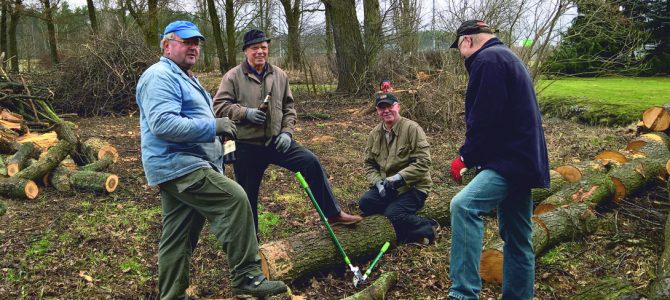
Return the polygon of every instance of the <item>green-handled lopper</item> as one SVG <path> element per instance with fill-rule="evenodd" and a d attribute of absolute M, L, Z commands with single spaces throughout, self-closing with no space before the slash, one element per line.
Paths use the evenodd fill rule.
<path fill-rule="evenodd" d="M 358 282 L 358 283 L 361 283 L 365 281 L 371 273 L 373 268 L 384 253 L 386 252 L 390 245 L 390 244 L 387 240 L 383 245 L 379 252 L 371 264 L 364 274 L 360 282 Z M 357 282 L 355 282 L 354 284 L 356 287 Z"/>
<path fill-rule="evenodd" d="M 358 282 L 362 282 L 363 278 L 359 268 L 352 265 L 352 264 L 338 240 L 333 231 L 324 214 L 316 201 L 314 196 L 306 181 L 300 172 L 296 172 L 295 176 L 304 190 L 305 190 L 309 197 L 312 203 L 316 209 L 321 219 L 326 227 L 329 233 L 331 238 L 337 247 L 339 251 L 343 257 L 345 262 L 349 267 L 354 274 L 353 282 L 356 287 Z"/>

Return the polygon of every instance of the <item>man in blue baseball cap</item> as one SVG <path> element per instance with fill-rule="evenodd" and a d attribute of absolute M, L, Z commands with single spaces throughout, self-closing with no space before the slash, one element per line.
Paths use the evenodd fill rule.
<path fill-rule="evenodd" d="M 230 281 L 233 294 L 260 297 L 286 292 L 287 288 L 283 281 L 269 281 L 262 275 L 252 212 L 245 192 L 242 187 L 223 173 L 223 153 L 219 137 L 223 136 L 229 139 L 237 139 L 237 128 L 228 117 L 216 118 L 213 114 L 211 97 L 191 71 L 199 56 L 201 43 L 204 39 L 197 26 L 189 21 L 174 21 L 165 28 L 160 44 L 163 54 L 159 61 L 145 71 L 138 82 L 136 98 L 140 113 L 142 161 L 148 185 L 160 187 L 163 227 L 158 256 L 158 282 L 161 299 L 187 299 L 186 290 L 189 285 L 189 272 L 191 256 L 196 246 L 205 221 L 209 222 L 214 233 L 226 254 L 230 272 Z"/>

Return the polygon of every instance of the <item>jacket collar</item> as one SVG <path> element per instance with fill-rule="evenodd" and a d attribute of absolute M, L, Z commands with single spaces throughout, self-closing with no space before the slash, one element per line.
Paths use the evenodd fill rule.
<path fill-rule="evenodd" d="M 160 61 L 168 64 L 173 72 L 180 75 L 184 80 L 188 82 L 198 90 L 206 98 L 209 103 L 210 99 L 210 96 L 198 81 L 196 76 L 190 77 L 173 61 L 167 57 L 161 56 Z"/>
<path fill-rule="evenodd" d="M 465 60 L 465 66 L 469 74 L 470 70 L 470 67 L 476 56 L 482 51 L 487 48 L 498 45 L 503 45 L 502 41 L 501 41 L 496 37 L 492 37 L 494 38 L 489 39 L 484 45 L 469 57 Z"/>
<path fill-rule="evenodd" d="M 243 73 L 249 77 L 257 79 L 258 82 L 261 82 L 263 78 L 269 74 L 273 74 L 273 67 L 269 62 L 265 64 L 264 70 L 262 74 L 258 74 L 258 73 L 255 69 L 251 67 L 247 60 L 245 59 L 242 63 L 241 65 Z M 258 76 L 261 75 L 263 76 Z"/>

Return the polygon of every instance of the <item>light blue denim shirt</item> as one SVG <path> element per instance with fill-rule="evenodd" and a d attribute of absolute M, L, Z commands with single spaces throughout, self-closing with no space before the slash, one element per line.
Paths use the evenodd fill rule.
<path fill-rule="evenodd" d="M 190 173 L 200 168 L 213 168 L 219 172 L 223 171 L 223 156 L 221 144 L 215 133 L 215 118 L 212 108 L 212 98 L 195 77 L 191 78 L 172 61 L 162 56 L 160 61 L 150 67 L 143 73 L 138 83 L 136 94 L 136 101 L 140 110 L 141 144 L 143 165 L 148 184 L 154 186 Z"/>

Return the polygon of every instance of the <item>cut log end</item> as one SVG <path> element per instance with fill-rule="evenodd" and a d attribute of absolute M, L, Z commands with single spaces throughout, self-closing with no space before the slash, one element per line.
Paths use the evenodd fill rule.
<path fill-rule="evenodd" d="M 555 171 L 561 174 L 562 177 L 569 182 L 575 182 L 581 179 L 582 175 L 582 174 L 579 169 L 573 166 L 569 165 L 564 165 L 555 168 Z"/>
<path fill-rule="evenodd" d="M 30 180 L 26 183 L 26 184 L 24 188 L 25 194 L 27 199 L 31 200 L 35 199 L 38 195 L 39 194 L 39 190 L 37 185 L 34 181 Z"/>
<path fill-rule="evenodd" d="M 503 255 L 500 251 L 493 249 L 487 249 L 482 252 L 480 263 L 480 275 L 483 281 L 490 282 L 502 283 L 502 278 Z"/>
<path fill-rule="evenodd" d="M 534 215 L 538 215 L 551 211 L 555 210 L 556 208 L 554 205 L 550 204 L 539 203 L 533 212 Z"/>
<path fill-rule="evenodd" d="M 277 241 L 262 245 L 259 250 L 259 252 L 261 259 L 261 265 L 263 274 L 269 279 L 278 278 L 283 278 L 292 268 L 292 262 L 289 253 L 286 253 L 286 250 L 291 248 L 286 239 L 282 241 Z"/>
<path fill-rule="evenodd" d="M 615 177 L 610 176 L 611 179 L 614 185 L 615 190 L 614 192 L 613 201 L 617 202 L 618 203 L 622 201 L 625 198 L 626 194 L 626 188 L 622 181 L 619 179 Z"/>
<path fill-rule="evenodd" d="M 116 175 L 111 175 L 106 179 L 105 184 L 105 188 L 108 193 L 114 192 L 118 185 L 118 176 Z"/>
<path fill-rule="evenodd" d="M 19 167 L 18 163 L 12 163 L 7 165 L 7 175 L 11 177 L 12 176 L 19 172 Z"/>
<path fill-rule="evenodd" d="M 623 164 L 629 161 L 628 160 L 622 153 L 621 153 L 617 151 L 606 150 L 599 153 L 595 156 L 595 159 L 601 161 L 604 165 L 608 164 L 612 162 L 619 164 Z"/>
<path fill-rule="evenodd" d="M 627 144 L 626 148 L 624 149 L 627 151 L 636 151 L 647 144 L 647 142 L 646 141 L 638 140 L 634 140 Z"/>
<path fill-rule="evenodd" d="M 113 162 L 116 163 L 118 160 L 119 156 L 118 152 L 116 148 L 110 145 L 105 145 L 99 150 L 97 156 L 99 161 L 100 160 L 104 159 L 107 155 L 111 157 Z"/>
<path fill-rule="evenodd" d="M 656 131 L 664 131 L 670 127 L 670 115 L 663 107 L 655 106 L 644 111 L 642 117 L 642 121 L 645 127 L 651 130 Z"/>

